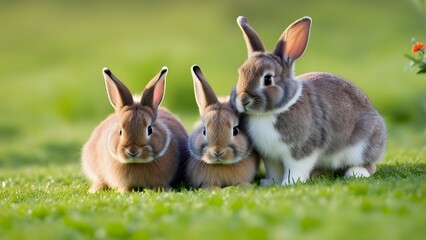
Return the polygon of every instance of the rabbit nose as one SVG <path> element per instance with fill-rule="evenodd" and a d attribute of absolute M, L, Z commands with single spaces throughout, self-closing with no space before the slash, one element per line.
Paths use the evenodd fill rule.
<path fill-rule="evenodd" d="M 213 154 L 217 157 L 219 157 L 224 155 L 224 151 L 219 153 L 215 152 Z"/>
<path fill-rule="evenodd" d="M 212 156 L 217 158 L 221 157 L 225 155 L 225 151 L 221 151 L 215 150 L 217 151 L 213 151 L 211 152 Z"/>
<path fill-rule="evenodd" d="M 243 107 L 245 108 L 250 105 L 252 104 L 253 100 L 247 93 L 243 93 L 240 98 L 240 102 Z"/>
<path fill-rule="evenodd" d="M 128 149 L 130 150 L 126 150 L 126 155 L 127 153 L 128 157 L 135 157 L 139 155 L 140 154 L 140 150 L 132 149 Z"/>

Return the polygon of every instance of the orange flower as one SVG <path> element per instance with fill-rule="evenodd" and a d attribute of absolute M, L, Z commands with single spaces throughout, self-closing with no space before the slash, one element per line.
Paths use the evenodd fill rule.
<path fill-rule="evenodd" d="M 421 42 L 419 42 L 415 43 L 412 47 L 412 52 L 415 53 L 423 49 L 425 45 L 425 44 Z"/>

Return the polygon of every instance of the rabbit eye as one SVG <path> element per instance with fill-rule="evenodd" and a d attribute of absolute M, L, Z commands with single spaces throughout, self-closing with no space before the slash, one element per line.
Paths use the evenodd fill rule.
<path fill-rule="evenodd" d="M 152 126 L 148 126 L 147 129 L 147 135 L 149 136 L 153 133 L 153 129 Z"/>
<path fill-rule="evenodd" d="M 203 135 L 206 136 L 206 128 L 204 126 L 203 131 Z"/>
<path fill-rule="evenodd" d="M 119 135 L 122 136 L 122 130 L 120 128 Z"/>
<path fill-rule="evenodd" d="M 264 86 L 270 86 L 272 83 L 272 75 L 268 74 L 264 76 Z"/>
<path fill-rule="evenodd" d="M 238 127 L 234 127 L 233 130 L 233 136 L 234 136 L 238 135 L 239 131 L 239 128 Z"/>

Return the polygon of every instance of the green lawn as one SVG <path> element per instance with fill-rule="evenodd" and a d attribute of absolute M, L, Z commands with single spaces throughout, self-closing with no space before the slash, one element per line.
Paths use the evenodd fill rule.
<path fill-rule="evenodd" d="M 175 239 L 353 239 L 424 239 L 426 218 L 426 155 L 425 151 L 400 149 L 397 151 L 389 151 L 388 156 L 380 166 L 375 176 L 369 179 L 335 179 L 327 178 L 287 187 L 254 187 L 244 188 L 230 187 L 216 191 L 192 190 L 185 190 L 170 192 L 160 192 L 150 191 L 121 194 L 115 191 L 106 191 L 91 195 L 87 193 L 89 185 L 82 175 L 78 164 L 53 165 L 45 167 L 30 167 L 17 170 L 0 170 L 1 194 L 0 239 L 61 239 L 92 238 Z"/>
<path fill-rule="evenodd" d="M 426 41 L 424 15 L 412 1 L 361 0 L 355 1 L 269 1 L 222 0 L 211 2 L 191 0 L 177 1 L 72 1 L 55 0 L 33 1 L 5 1 L 0 2 L 0 239 L 169 239 L 424 239 L 426 234 L 426 76 L 405 70 L 408 60 L 402 55 L 410 52 L 410 38 L 415 37 L 420 41 Z M 387 152 L 375 175 L 369 179 L 326 178 L 286 187 L 270 187 L 228 188 L 212 191 L 182 189 L 170 192 L 149 191 L 120 194 L 113 190 L 91 195 L 87 193 L 89 185 L 80 168 L 80 149 L 95 126 L 113 110 L 108 101 L 101 73 L 102 67 L 107 66 L 136 93 L 140 92 L 149 80 L 165 65 L 169 68 L 164 105 L 181 117 L 189 132 L 197 119 L 198 112 L 193 95 L 190 66 L 198 63 L 218 95 L 227 95 L 236 83 L 238 66 L 247 58 L 244 42 L 235 20 L 238 15 L 246 16 L 270 50 L 287 25 L 302 16 L 309 15 L 313 20 L 311 39 L 307 51 L 297 64 L 297 73 L 312 71 L 329 71 L 348 78 L 363 89 L 386 120 L 389 132 Z"/>

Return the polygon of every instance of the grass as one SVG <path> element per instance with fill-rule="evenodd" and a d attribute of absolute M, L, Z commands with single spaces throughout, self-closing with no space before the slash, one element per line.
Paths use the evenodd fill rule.
<path fill-rule="evenodd" d="M 106 238 L 159 239 L 295 239 L 423 239 L 425 234 L 426 213 L 426 152 L 415 150 L 402 150 L 395 152 L 391 151 L 379 168 L 377 173 L 371 179 L 340 179 L 325 178 L 283 188 L 278 186 L 241 188 L 233 187 L 212 191 L 183 189 L 179 191 L 167 192 L 146 191 L 121 194 L 115 191 L 106 191 L 91 195 L 87 193 L 89 185 L 80 170 L 78 164 L 53 165 L 48 167 L 33 167 L 16 170 L 0 170 L 0 177 L 1 188 L 0 239 L 102 239 Z"/>
<path fill-rule="evenodd" d="M 408 1 L 365 0 L 355 1 L 330 0 L 325 4 L 320 1 L 231 1 L 221 0 L 212 2 L 188 0 L 171 2 L 163 1 L 64 1 L 58 0 L 22 1 L 0 1 L 0 25 L 2 32 L 0 45 L 0 239 L 230 239 L 423 239 L 426 234 L 426 82 L 424 76 L 403 69 L 407 63 L 402 54 L 410 52 L 410 37 L 425 41 L 423 15 Z M 346 77 L 361 87 L 386 119 L 389 133 L 388 150 L 375 175 L 368 179 L 325 178 L 287 187 L 270 187 L 228 188 L 212 191 L 182 189 L 170 192 L 149 191 L 120 194 L 113 190 L 91 195 L 87 193 L 89 185 L 80 168 L 80 149 L 95 126 L 112 111 L 107 99 L 101 73 L 102 67 L 107 66 L 136 93 L 165 65 L 170 68 L 164 105 L 180 117 L 189 132 L 197 118 L 189 67 L 198 63 L 218 95 L 226 95 L 235 86 L 237 75 L 236 70 L 246 57 L 246 50 L 235 20 L 238 15 L 245 15 L 261 36 L 268 49 L 272 49 L 278 37 L 288 24 L 306 14 L 314 18 L 309 48 L 297 64 L 297 73 L 312 71 L 328 71 Z"/>

